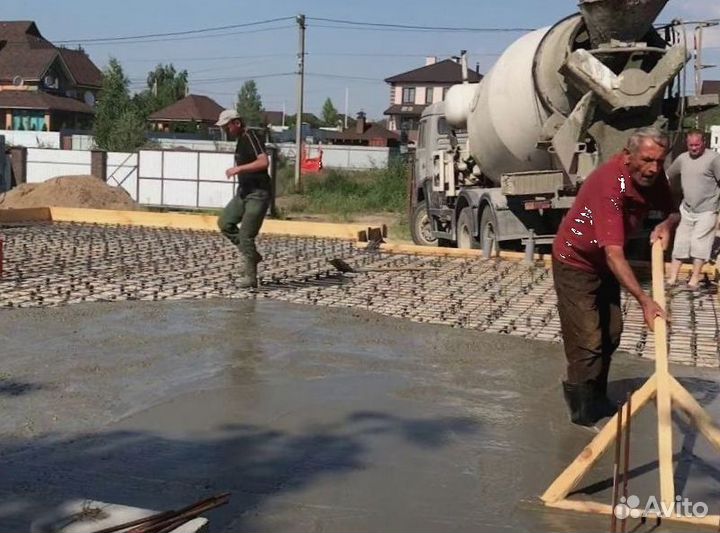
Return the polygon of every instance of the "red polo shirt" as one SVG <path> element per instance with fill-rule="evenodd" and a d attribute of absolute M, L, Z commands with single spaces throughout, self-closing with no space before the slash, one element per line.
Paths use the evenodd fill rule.
<path fill-rule="evenodd" d="M 664 172 L 659 176 L 651 187 L 640 187 L 635 184 L 623 162 L 622 155 L 618 154 L 609 161 L 595 170 L 582 185 L 572 206 L 564 217 L 553 243 L 553 257 L 573 267 L 592 273 L 604 273 L 609 269 L 603 247 L 610 245 L 624 246 L 632 235 L 641 228 L 642 223 L 650 210 L 661 210 L 666 216 L 674 211 L 672 195 Z"/>

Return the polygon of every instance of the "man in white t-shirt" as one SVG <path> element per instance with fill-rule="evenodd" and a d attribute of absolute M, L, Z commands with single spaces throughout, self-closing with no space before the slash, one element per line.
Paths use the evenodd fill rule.
<path fill-rule="evenodd" d="M 687 287 L 694 291 L 698 288 L 703 265 L 709 260 L 715 236 L 720 196 L 720 155 L 706 148 L 703 134 L 698 131 L 692 131 L 687 134 L 686 141 L 687 150 L 674 161 L 667 172 L 668 179 L 672 182 L 680 181 L 683 199 L 680 205 L 681 220 L 676 233 L 672 257 L 672 263 L 668 280 L 669 285 L 675 285 L 683 261 L 692 260 L 693 268 Z"/>

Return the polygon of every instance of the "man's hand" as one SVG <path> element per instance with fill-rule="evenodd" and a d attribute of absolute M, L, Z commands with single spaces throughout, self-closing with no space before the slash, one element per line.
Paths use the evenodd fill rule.
<path fill-rule="evenodd" d="M 667 315 L 660 305 L 649 296 L 646 295 L 640 302 L 643 312 L 645 322 L 650 331 L 654 331 L 654 322 L 656 317 L 660 317 L 667 320 Z"/>
<path fill-rule="evenodd" d="M 236 175 L 239 173 L 239 167 L 232 167 L 228 169 L 227 169 L 225 173 L 227 179 L 231 179 Z"/>
<path fill-rule="evenodd" d="M 650 240 L 651 244 L 658 240 L 660 240 L 663 250 L 667 250 L 670 246 L 672 234 L 670 224 L 665 221 L 656 226 L 653 230 L 650 236 Z"/>

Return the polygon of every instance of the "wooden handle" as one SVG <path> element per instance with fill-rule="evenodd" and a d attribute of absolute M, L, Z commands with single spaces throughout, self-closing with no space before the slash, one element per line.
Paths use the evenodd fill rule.
<path fill-rule="evenodd" d="M 666 320 L 657 316 L 654 321 L 655 355 L 657 386 L 658 436 L 658 447 L 661 501 L 667 505 L 674 505 L 675 501 L 672 455 L 672 442 L 671 389 L 668 362 L 667 327 Z M 652 297 L 666 311 L 665 286 L 665 275 L 664 252 L 660 241 L 656 240 L 652 246 Z"/>

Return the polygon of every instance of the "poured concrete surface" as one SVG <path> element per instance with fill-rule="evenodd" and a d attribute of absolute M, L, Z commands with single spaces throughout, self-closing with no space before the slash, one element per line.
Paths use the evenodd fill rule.
<path fill-rule="evenodd" d="M 232 491 L 230 504 L 207 514 L 212 531 L 569 531 L 608 530 L 609 518 L 546 510 L 537 497 L 593 436 L 568 423 L 560 392 L 563 360 L 560 345 L 386 318 L 368 313 L 253 300 L 205 301 L 84 304 L 52 309 L 27 309 L 0 313 L 2 351 L 0 445 L 0 522 L 4 531 L 27 531 L 34 517 L 64 502 L 83 498 L 153 509 L 176 508 L 213 494 Z M 678 492 L 717 511 L 720 464 L 709 445 L 682 426 L 676 432 Z M 634 421 L 630 493 L 645 497 L 657 492 L 655 417 L 649 408 Z M 717 420 L 720 416 L 718 371 L 677 367 L 672 370 Z M 613 368 L 611 393 L 619 397 L 653 371 L 650 363 L 618 354 Z M 589 493 L 575 496 L 610 503 L 611 458 L 603 458 L 584 485 Z"/>

